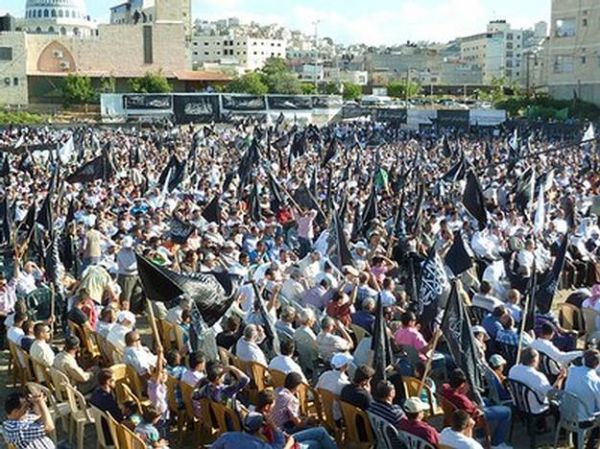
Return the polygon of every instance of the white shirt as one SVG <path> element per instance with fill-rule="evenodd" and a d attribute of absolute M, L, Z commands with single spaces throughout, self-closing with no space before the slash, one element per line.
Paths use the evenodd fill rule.
<path fill-rule="evenodd" d="M 30 351 L 31 360 L 32 359 L 42 364 L 44 366 L 49 367 L 53 366 L 55 355 L 52 349 L 49 344 L 43 341 L 39 340 L 35 340 L 32 344 Z M 38 370 L 36 365 L 36 377 L 39 379 L 44 379 L 43 373 Z"/>
<path fill-rule="evenodd" d="M 133 367 L 139 375 L 144 375 L 149 373 L 156 366 L 157 360 L 157 356 L 150 351 L 147 347 L 142 346 L 138 347 L 133 346 L 125 348 L 123 359 L 124 363 Z"/>
<path fill-rule="evenodd" d="M 299 303 L 305 291 L 304 286 L 299 282 L 291 278 L 289 278 L 284 281 L 280 294 L 289 301 Z"/>
<path fill-rule="evenodd" d="M 544 412 L 549 408 L 549 403 L 547 397 L 547 395 L 553 388 L 544 374 L 532 367 L 520 364 L 512 367 L 509 372 L 508 378 L 514 380 L 518 381 L 526 385 L 537 393 L 537 395 L 542 402 L 541 406 L 539 402 L 532 394 L 530 394 L 529 401 L 532 413 L 537 414 Z"/>
<path fill-rule="evenodd" d="M 116 348 L 122 352 L 124 352 L 126 346 L 125 343 L 125 335 L 132 330 L 132 328 L 123 326 L 117 322 L 110 330 L 107 335 L 107 341 L 114 345 Z"/>
<path fill-rule="evenodd" d="M 493 312 L 495 308 L 499 306 L 504 305 L 500 300 L 490 295 L 485 295 L 477 293 L 473 296 L 472 303 L 473 305 L 485 309 L 490 312 Z"/>
<path fill-rule="evenodd" d="M 18 292 L 24 295 L 27 295 L 33 291 L 37 289 L 35 277 L 33 273 L 30 274 L 24 271 L 20 271 L 19 276 L 17 280 L 17 284 L 16 288 Z"/>
<path fill-rule="evenodd" d="M 253 342 L 250 342 L 243 338 L 238 340 L 236 347 L 236 354 L 239 359 L 246 362 L 250 362 L 251 361 L 260 363 L 264 366 L 269 365 L 263 352 L 257 344 Z"/>
<path fill-rule="evenodd" d="M 449 426 L 440 433 L 440 444 L 448 446 L 454 449 L 484 449 L 478 441 L 461 433 L 453 430 Z"/>
<path fill-rule="evenodd" d="M 20 346 L 22 338 L 23 338 L 24 334 L 23 329 L 19 327 L 11 326 L 7 332 L 7 336 L 8 340 L 14 343 L 18 346 Z"/>
<path fill-rule="evenodd" d="M 338 396 L 339 396 L 344 386 L 350 384 L 348 376 L 343 372 L 336 370 L 325 371 L 320 377 L 315 388 L 322 388 L 329 391 Z M 333 411 L 334 419 L 337 420 L 341 418 L 341 411 L 338 403 L 336 402 L 333 407 Z"/>
<path fill-rule="evenodd" d="M 279 355 L 274 357 L 269 364 L 269 369 L 277 370 L 286 374 L 293 372 L 297 373 L 301 375 L 304 381 L 306 381 L 305 377 L 300 366 L 289 356 L 283 355 Z"/>
<path fill-rule="evenodd" d="M 530 347 L 546 355 L 558 363 L 563 366 L 567 366 L 571 361 L 583 354 L 583 351 L 577 351 L 565 352 L 561 351 L 556 347 L 552 341 L 536 338 L 530 345 Z"/>
<path fill-rule="evenodd" d="M 166 314 L 165 320 L 173 324 L 178 324 L 181 322 L 181 318 L 183 310 L 182 306 L 176 305 L 178 306 L 173 307 L 167 311 L 167 316 Z"/>

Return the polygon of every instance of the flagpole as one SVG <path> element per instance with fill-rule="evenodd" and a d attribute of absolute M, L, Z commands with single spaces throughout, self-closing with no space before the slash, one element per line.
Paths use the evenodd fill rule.
<path fill-rule="evenodd" d="M 150 322 L 153 334 L 156 341 L 156 346 L 157 348 L 162 346 L 160 341 L 160 337 L 156 323 L 155 316 L 152 304 L 149 298 L 147 296 L 146 298 Z"/>
<path fill-rule="evenodd" d="M 535 285 L 536 268 L 536 263 L 535 248 L 534 250 L 533 269 L 531 274 L 532 278 L 531 288 L 529 290 L 526 298 L 525 307 L 522 314 L 520 326 L 519 338 L 516 359 L 516 364 L 519 364 L 520 360 L 523 343 L 523 335 L 525 330 L 525 326 L 527 322 L 530 303 L 535 298 L 531 298 L 535 295 Z M 535 307 L 534 309 L 534 313 L 531 319 L 535 321 Z M 534 237 L 534 249 L 536 244 L 535 234 Z"/>
<path fill-rule="evenodd" d="M 430 351 L 431 351 L 430 355 L 428 358 L 422 378 L 420 382 L 419 387 L 417 391 L 417 397 L 419 397 L 423 388 L 425 384 L 426 379 L 431 369 L 433 361 L 433 354 L 439 342 L 441 336 L 441 332 L 436 332 Z"/>

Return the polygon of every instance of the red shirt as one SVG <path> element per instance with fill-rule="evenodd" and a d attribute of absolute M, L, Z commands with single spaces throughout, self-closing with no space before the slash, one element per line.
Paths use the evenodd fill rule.
<path fill-rule="evenodd" d="M 417 420 L 402 419 L 398 425 L 398 429 L 416 436 L 426 441 L 432 445 L 437 446 L 439 445 L 439 434 L 437 430 L 427 423 L 423 421 Z"/>
<path fill-rule="evenodd" d="M 481 414 L 478 406 L 465 394 L 456 390 L 451 388 L 447 383 L 442 386 L 442 396 L 456 407 L 461 410 L 463 410 L 470 414 L 472 417 L 477 418 Z"/>
<path fill-rule="evenodd" d="M 348 302 L 342 305 L 335 301 L 329 301 L 329 302 L 326 308 L 326 312 L 330 317 L 339 319 L 344 325 L 344 326 L 349 327 L 352 321 L 351 313 L 351 309 L 352 303 Z"/>
<path fill-rule="evenodd" d="M 282 208 L 277 212 L 276 217 L 277 221 L 281 224 L 284 225 L 294 220 L 294 216 L 292 210 L 288 208 Z"/>

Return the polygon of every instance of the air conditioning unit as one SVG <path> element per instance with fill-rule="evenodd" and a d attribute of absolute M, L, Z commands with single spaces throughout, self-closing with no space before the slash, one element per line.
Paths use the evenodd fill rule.
<path fill-rule="evenodd" d="M 61 61 L 60 64 L 59 63 L 61 69 L 69 69 L 70 67 L 70 63 L 67 61 Z"/>
<path fill-rule="evenodd" d="M 64 56 L 62 51 L 58 50 L 54 50 L 53 52 L 53 56 L 58 59 L 62 59 Z"/>

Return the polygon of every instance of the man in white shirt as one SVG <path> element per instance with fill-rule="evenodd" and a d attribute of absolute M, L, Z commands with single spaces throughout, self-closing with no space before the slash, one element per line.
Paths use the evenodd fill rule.
<path fill-rule="evenodd" d="M 24 266 L 17 279 L 17 283 L 16 288 L 18 293 L 25 296 L 37 289 L 36 279 L 42 276 L 42 273 L 38 266 L 33 262 L 29 261 Z"/>
<path fill-rule="evenodd" d="M 125 337 L 126 346 L 123 356 L 124 363 L 134 368 L 138 375 L 148 378 L 157 363 L 157 356 L 154 354 L 146 347 L 141 344 L 141 337 L 137 331 L 134 330 L 127 333 Z"/>
<path fill-rule="evenodd" d="M 284 281 L 282 287 L 280 294 L 284 300 L 294 303 L 299 303 L 303 295 L 306 290 L 306 286 L 303 284 L 304 280 L 303 281 L 302 272 L 296 268 L 291 271 L 289 278 Z"/>
<path fill-rule="evenodd" d="M 460 409 L 453 412 L 451 427 L 444 428 L 440 435 L 440 444 L 455 449 L 483 449 L 482 445 L 473 438 L 473 431 L 475 424 L 475 422 L 469 414 L 463 410 Z"/>
<path fill-rule="evenodd" d="M 317 341 L 319 354 L 324 361 L 329 362 L 335 353 L 350 351 L 353 347 L 353 342 L 349 334 L 341 323 L 328 316 L 326 316 L 321 322 L 322 330 L 317 337 Z M 335 335 L 336 324 L 341 336 Z"/>
<path fill-rule="evenodd" d="M 280 341 L 280 352 L 281 354 L 273 358 L 269 364 L 269 369 L 275 370 L 287 374 L 291 372 L 295 372 L 301 375 L 304 382 L 306 382 L 306 379 L 302 370 L 296 361 L 292 358 L 295 350 L 295 345 L 293 341 L 288 339 L 284 339 Z"/>
<path fill-rule="evenodd" d="M 7 334 L 7 339 L 18 346 L 20 346 L 24 333 L 22 326 L 24 322 L 27 318 L 27 313 L 20 311 L 16 311 L 14 315 L 13 325 L 8 329 Z"/>
<path fill-rule="evenodd" d="M 530 388 L 536 393 L 536 397 L 529 397 L 532 414 L 539 414 L 544 412 L 549 409 L 549 404 L 547 396 L 552 390 L 559 389 L 563 382 L 566 376 L 566 370 L 561 370 L 554 385 L 550 384 L 546 376 L 538 370 L 539 362 L 539 352 L 529 347 L 522 350 L 520 364 L 513 366 L 510 370 L 508 376 L 509 380 L 515 380 L 524 384 Z"/>
<path fill-rule="evenodd" d="M 30 351 L 31 359 L 46 367 L 51 367 L 54 362 L 55 354 L 49 343 L 51 340 L 51 331 L 49 325 L 41 322 L 34 325 L 34 332 L 35 340 L 32 344 Z M 36 367 L 36 376 L 39 381 L 45 378 L 43 373 Z"/>
<path fill-rule="evenodd" d="M 126 334 L 132 330 L 135 324 L 135 315 L 128 311 L 120 311 L 117 316 L 117 323 L 109 330 L 107 337 L 107 341 L 114 345 L 119 350 L 123 352 L 126 346 L 125 339 Z"/>
<path fill-rule="evenodd" d="M 175 306 L 168 310 L 165 318 L 169 323 L 177 325 L 181 323 L 181 316 L 184 310 L 191 310 L 191 303 L 190 298 L 182 297 L 179 304 Z"/>
<path fill-rule="evenodd" d="M 474 295 L 472 301 L 473 306 L 479 307 L 491 312 L 497 307 L 503 305 L 501 301 L 492 295 L 492 287 L 490 283 L 486 281 L 481 281 L 479 292 Z"/>
<path fill-rule="evenodd" d="M 266 357 L 261 349 L 258 345 L 264 340 L 265 336 L 264 332 L 261 326 L 259 326 L 252 324 L 250 324 L 245 327 L 244 331 L 243 338 L 239 339 L 236 345 L 236 355 L 241 361 L 250 362 L 257 362 L 265 366 L 269 365 L 268 364 Z"/>
<path fill-rule="evenodd" d="M 343 387 L 351 383 L 347 374 L 349 368 L 353 361 L 353 357 L 346 353 L 335 353 L 331 360 L 332 369 L 323 373 L 320 377 L 316 385 L 316 388 L 322 388 L 329 391 L 335 395 L 339 396 Z M 339 408 L 339 404 L 335 403 L 333 410 L 335 419 L 337 420 L 341 418 L 341 412 Z"/>
<path fill-rule="evenodd" d="M 549 357 L 562 367 L 567 367 L 575 358 L 580 357 L 583 353 L 583 351 L 575 351 L 565 352 L 558 349 L 552 341 L 555 333 L 553 327 L 548 323 L 542 323 L 538 338 L 533 341 L 530 345 L 530 347 Z M 556 372 L 552 374 L 559 374 Z"/>
<path fill-rule="evenodd" d="M 301 326 L 294 332 L 294 339 L 298 352 L 300 364 L 303 369 L 310 378 L 315 373 L 318 356 L 318 346 L 315 333 L 312 329 L 316 322 L 315 314 L 312 309 L 305 308 L 299 314 L 299 319 Z"/>

